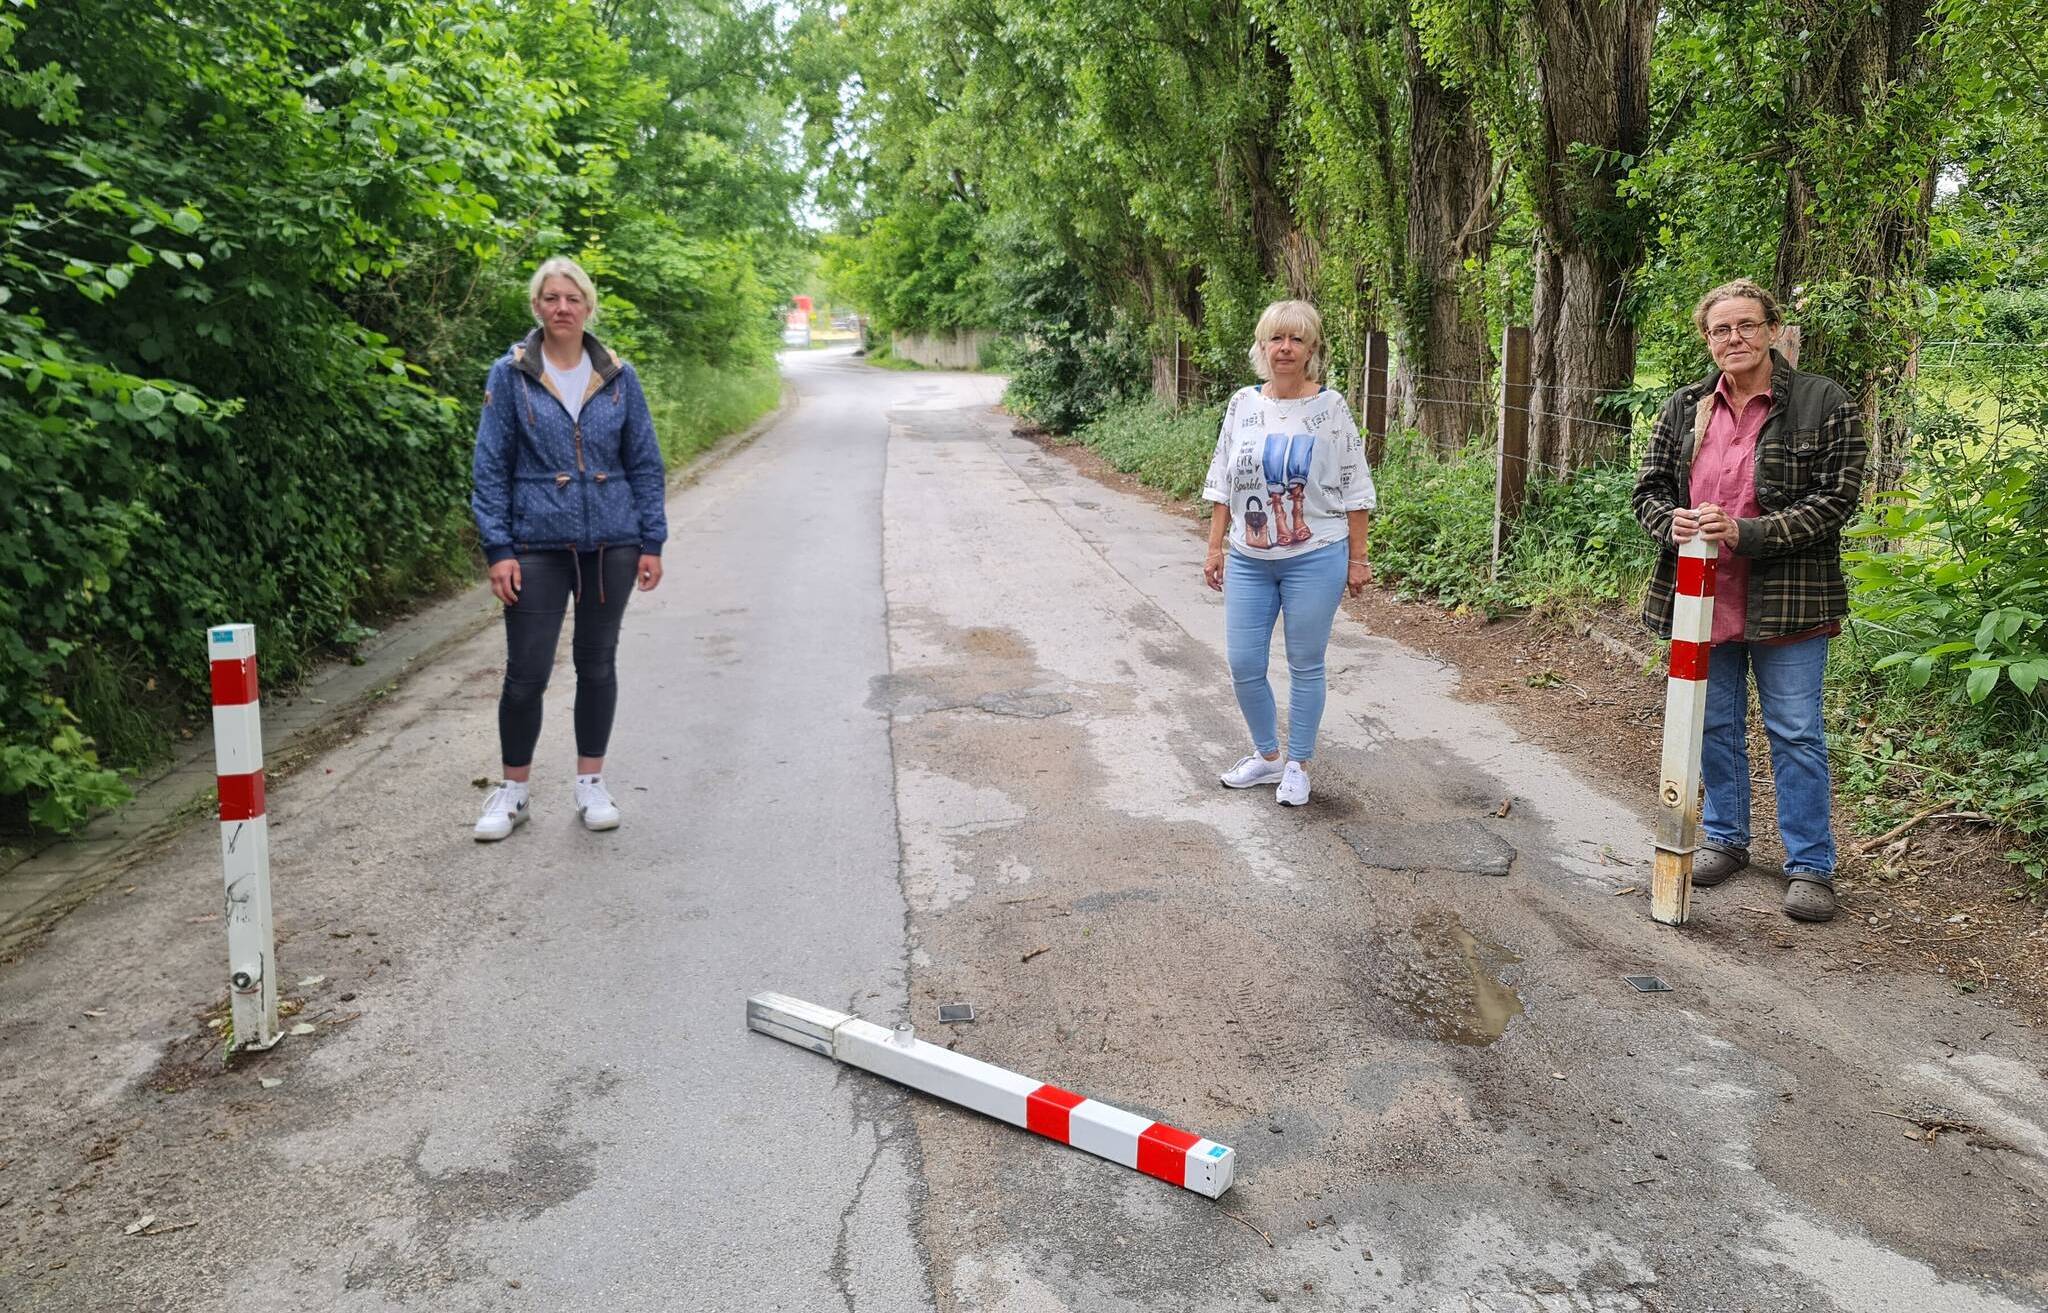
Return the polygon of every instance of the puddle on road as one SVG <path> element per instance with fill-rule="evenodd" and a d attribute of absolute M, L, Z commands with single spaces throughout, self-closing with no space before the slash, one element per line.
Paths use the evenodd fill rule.
<path fill-rule="evenodd" d="M 1447 1042 L 1473 1047 L 1487 1046 L 1500 1039 L 1510 1021 L 1525 1010 L 1516 990 L 1500 981 L 1499 970 L 1522 960 L 1509 950 L 1478 938 L 1464 927 L 1454 911 L 1430 911 L 1418 918 L 1412 934 L 1421 954 L 1391 981 L 1390 996 Z"/>

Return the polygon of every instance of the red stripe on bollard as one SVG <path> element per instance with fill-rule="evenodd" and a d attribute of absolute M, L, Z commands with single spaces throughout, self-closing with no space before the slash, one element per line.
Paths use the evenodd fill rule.
<path fill-rule="evenodd" d="M 220 821 L 245 821 L 264 815 L 266 807 L 264 777 L 263 772 L 257 771 L 246 774 L 217 776 Z"/>
<path fill-rule="evenodd" d="M 1155 1123 L 1139 1136 L 1136 1169 L 1144 1173 L 1180 1186 L 1185 1181 L 1187 1168 L 1187 1151 L 1198 1143 L 1201 1137 L 1163 1123 Z"/>
<path fill-rule="evenodd" d="M 1085 1101 L 1085 1097 L 1049 1083 L 1042 1085 L 1027 1098 L 1026 1114 L 1028 1130 L 1064 1144 L 1071 1142 L 1071 1110 Z"/>
<path fill-rule="evenodd" d="M 1710 649 L 1708 644 L 1675 639 L 1671 643 L 1669 661 L 1670 679 L 1701 680 L 1707 678 Z"/>
<path fill-rule="evenodd" d="M 209 663 L 213 706 L 243 705 L 257 702 L 259 697 L 256 658 L 252 656 L 236 660 L 216 660 Z"/>
<path fill-rule="evenodd" d="M 1715 596 L 1715 561 L 1708 559 L 1689 556 L 1679 556 L 1676 580 L 1677 595 L 1710 598 Z"/>

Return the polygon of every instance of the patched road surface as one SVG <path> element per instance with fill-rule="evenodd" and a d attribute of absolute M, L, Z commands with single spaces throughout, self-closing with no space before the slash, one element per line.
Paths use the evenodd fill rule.
<path fill-rule="evenodd" d="M 1647 920 L 1648 800 L 1608 798 L 1455 691 L 1447 671 L 1340 615 L 1311 805 L 1295 811 L 1214 780 L 1246 747 L 1222 658 L 1222 602 L 1200 584 L 1198 524 L 1098 482 L 1010 431 L 990 377 L 885 373 L 822 351 L 790 358 L 799 403 L 771 430 L 673 498 L 667 582 L 627 611 L 611 777 L 627 820 L 614 834 L 583 833 L 568 805 L 568 643 L 547 705 L 532 824 L 499 846 L 468 837 L 493 756 L 503 637 L 494 628 L 388 695 L 354 738 L 271 788 L 282 977 L 311 1033 L 222 1068 L 211 1020 L 224 1003 L 217 839 L 203 820 L 0 972 L 0 1307 L 42 1310 L 1331 1310 L 2014 1313 L 2048 1306 L 2048 1043 L 2010 1015 L 1941 981 L 1868 972 L 1789 920 L 1764 958 L 1715 928 L 1777 913 L 1778 884 L 1755 872 L 1695 897 L 1696 924 L 1678 933 Z M 769 989 L 849 1011 L 1234 1146 L 1237 1187 L 1212 1202 L 745 1031 L 745 997 Z M 942 1027 L 939 1003 L 973 1003 L 975 1022 Z M 1661 976 L 1669 992 L 1636 993 L 1629 974 Z"/>

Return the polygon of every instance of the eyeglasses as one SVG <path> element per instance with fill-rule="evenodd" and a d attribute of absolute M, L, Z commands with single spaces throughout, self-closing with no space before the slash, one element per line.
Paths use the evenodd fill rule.
<path fill-rule="evenodd" d="M 1744 320 L 1732 325 L 1724 324 L 1714 326 L 1706 331 L 1707 340 L 1718 345 L 1727 342 L 1732 334 L 1738 334 L 1746 341 L 1755 341 L 1768 325 L 1754 320 Z"/>

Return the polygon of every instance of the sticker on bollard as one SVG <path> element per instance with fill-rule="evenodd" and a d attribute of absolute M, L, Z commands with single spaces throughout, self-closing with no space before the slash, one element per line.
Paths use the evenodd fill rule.
<path fill-rule="evenodd" d="M 789 996 L 765 992 L 747 1000 L 747 1023 L 749 1028 L 1163 1180 L 1209 1198 L 1219 1198 L 1234 1182 L 1235 1150 L 1172 1126 L 1145 1118 L 915 1038 L 908 1023 L 891 1029 Z"/>

